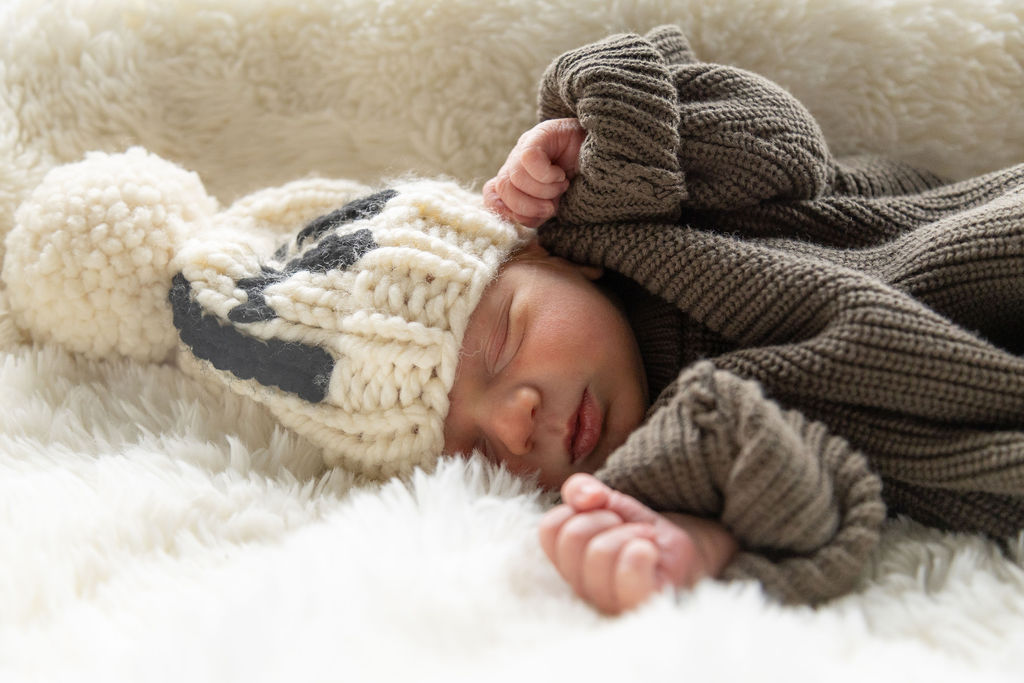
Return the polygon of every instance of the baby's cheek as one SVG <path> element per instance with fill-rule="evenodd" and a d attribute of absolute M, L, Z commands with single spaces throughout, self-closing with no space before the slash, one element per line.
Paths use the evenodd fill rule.
<path fill-rule="evenodd" d="M 469 456 L 473 446 L 461 435 L 456 423 L 459 421 L 457 411 L 452 408 L 449 412 L 444 424 L 444 444 L 443 449 L 445 454 L 450 455 Z"/>
<path fill-rule="evenodd" d="M 549 467 L 545 469 L 541 468 L 536 470 L 538 473 L 538 483 L 544 488 L 548 490 L 559 490 L 573 472 L 567 470 L 561 467 Z"/>

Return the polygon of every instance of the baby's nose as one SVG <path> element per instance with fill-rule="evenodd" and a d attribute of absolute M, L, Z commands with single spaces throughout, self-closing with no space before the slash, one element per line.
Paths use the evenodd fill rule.
<path fill-rule="evenodd" d="M 492 426 L 494 435 L 499 439 L 508 451 L 515 455 L 526 455 L 533 447 L 532 441 L 536 412 L 540 405 L 541 399 L 539 392 L 531 387 L 518 387 L 509 392 L 494 412 Z"/>

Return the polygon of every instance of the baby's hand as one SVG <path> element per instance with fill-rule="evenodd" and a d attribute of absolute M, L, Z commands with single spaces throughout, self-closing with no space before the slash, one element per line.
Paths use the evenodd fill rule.
<path fill-rule="evenodd" d="M 577 172 L 580 149 L 586 133 L 576 118 L 545 120 L 522 135 L 495 177 L 485 183 L 483 193 L 486 206 L 499 214 L 533 229 L 556 214 L 559 197 L 569 188 L 569 182 Z"/>
<path fill-rule="evenodd" d="M 604 612 L 614 614 L 633 608 L 667 585 L 689 588 L 706 576 L 717 576 L 736 552 L 737 543 L 719 523 L 689 515 L 656 513 L 633 498 L 606 486 L 591 475 L 575 474 L 563 484 L 561 492 L 564 503 L 546 514 L 540 525 L 540 541 L 545 552 L 562 576 L 580 596 Z"/>

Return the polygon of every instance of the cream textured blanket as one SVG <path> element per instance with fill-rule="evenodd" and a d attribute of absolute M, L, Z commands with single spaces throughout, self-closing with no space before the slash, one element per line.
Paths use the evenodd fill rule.
<path fill-rule="evenodd" d="M 533 530 L 544 503 L 534 488 L 478 461 L 449 463 L 407 481 L 366 488 L 342 471 L 320 474 L 318 452 L 244 399 L 198 386 L 173 368 L 128 362 L 90 362 L 26 340 L 12 325 L 0 293 L 0 680 L 622 680 L 691 677 L 707 680 L 1019 680 L 1024 668 L 1024 538 L 1010 543 L 1006 553 L 984 539 L 936 532 L 902 520 L 891 522 L 857 592 L 816 610 L 774 607 L 751 585 L 706 583 L 689 595 L 666 595 L 622 619 L 604 619 L 574 598 L 543 559 Z M 1024 1 L 976 2 L 743 0 L 609 3 L 602 0 L 284 1 L 16 1 L 0 4 L 0 233 L 9 231 L 17 206 L 49 169 L 94 149 L 116 152 L 137 144 L 198 173 L 207 191 L 224 206 L 246 192 L 314 174 L 370 182 L 411 171 L 479 183 L 498 166 L 518 134 L 533 122 L 536 82 L 553 56 L 611 33 L 679 23 L 702 58 L 752 68 L 787 87 L 816 115 L 835 153 L 886 152 L 951 177 L 964 177 L 1024 160 Z"/>

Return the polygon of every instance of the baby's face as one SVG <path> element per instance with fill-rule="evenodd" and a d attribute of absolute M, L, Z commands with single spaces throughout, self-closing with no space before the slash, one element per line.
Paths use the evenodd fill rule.
<path fill-rule="evenodd" d="M 598 272 L 549 255 L 538 247 L 506 264 L 484 294 L 472 316 L 465 335 L 445 428 L 445 452 L 469 454 L 474 448 L 519 474 L 538 473 L 540 485 L 555 489 L 574 472 L 594 472 L 642 421 L 647 405 L 647 392 L 641 357 L 632 332 L 621 311 L 593 284 Z"/>

